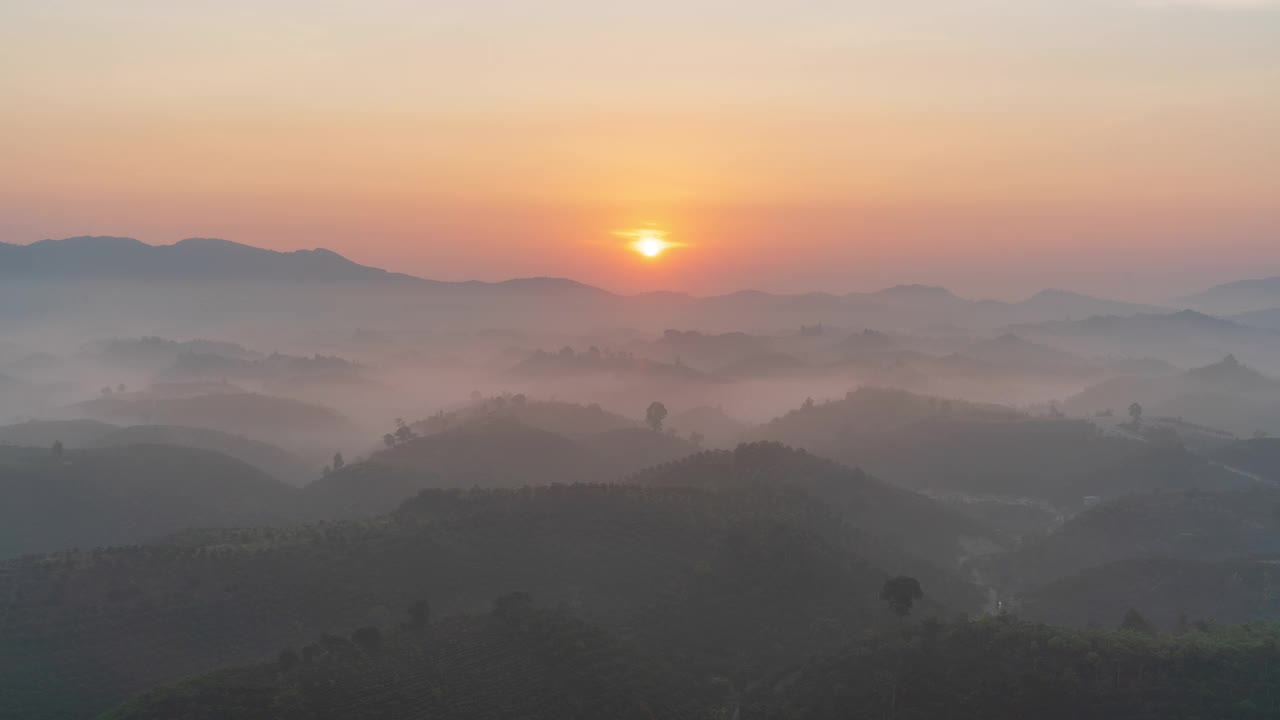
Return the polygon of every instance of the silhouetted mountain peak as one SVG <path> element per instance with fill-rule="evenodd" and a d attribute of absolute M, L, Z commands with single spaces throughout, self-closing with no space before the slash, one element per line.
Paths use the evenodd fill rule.
<path fill-rule="evenodd" d="M 519 278 L 504 281 L 496 284 L 500 288 L 516 291 L 543 294 L 587 294 L 599 296 L 606 296 L 611 294 L 604 290 L 567 278 L 540 276 L 539 277 Z"/>
<path fill-rule="evenodd" d="M 1241 385 L 1271 385 L 1274 381 L 1261 373 L 1239 362 L 1234 354 L 1229 354 L 1220 361 L 1207 366 L 1192 369 L 1185 372 L 1188 378 L 1204 382 L 1223 383 L 1229 383 Z"/>
<path fill-rule="evenodd" d="M 1280 277 L 1267 277 L 1231 282 L 1213 287 L 1199 294 L 1179 299 L 1178 303 L 1215 312 L 1227 312 L 1234 313 L 1280 306 Z"/>
<path fill-rule="evenodd" d="M 270 284 L 309 282 L 333 283 L 404 282 L 430 282 L 360 265 L 328 250 L 275 251 L 215 238 L 187 238 L 170 245 L 149 245 L 132 238 L 110 237 L 77 237 L 60 240 L 46 240 L 24 246 L 14 245 L 4 246 L 6 261 L 0 268 L 0 277 L 7 275 L 24 280 L 119 280 L 153 282 L 257 282 Z"/>
<path fill-rule="evenodd" d="M 1214 325 L 1218 326 L 1233 325 L 1230 321 L 1215 317 L 1190 309 L 1185 309 L 1168 315 L 1170 318 L 1182 323 L 1198 323 L 1206 325 Z"/>
<path fill-rule="evenodd" d="M 900 284 L 871 293 L 873 297 L 885 299 L 919 301 L 927 300 L 936 301 L 951 301 L 961 299 L 948 289 L 940 286 L 934 286 L 919 284 Z"/>
<path fill-rule="evenodd" d="M 134 238 L 115 236 L 77 236 L 61 239 L 45 239 L 32 244 L 32 248 L 42 248 L 57 247 L 65 249 L 80 248 L 133 250 L 149 248 L 149 246 Z"/>
<path fill-rule="evenodd" d="M 173 247 L 194 248 L 219 248 L 257 250 L 256 248 L 232 241 L 219 238 L 195 237 L 185 238 L 174 243 Z"/>

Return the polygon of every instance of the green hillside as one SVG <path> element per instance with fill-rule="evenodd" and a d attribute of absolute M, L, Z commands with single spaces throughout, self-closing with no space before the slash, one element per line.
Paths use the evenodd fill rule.
<path fill-rule="evenodd" d="M 1073 518 L 1055 532 L 997 561 L 1007 584 L 1027 588 L 1070 576 L 1088 568 L 1128 559 L 1145 558 L 1169 558 L 1204 561 L 1216 561 L 1262 555 L 1280 554 L 1280 491 L 1260 487 L 1249 491 L 1212 493 L 1194 491 L 1153 493 L 1122 498 L 1090 509 Z"/>
<path fill-rule="evenodd" d="M 739 445 L 734 451 L 707 451 L 676 462 L 655 466 L 634 475 L 631 481 L 643 484 L 698 487 L 722 492 L 773 486 L 817 499 L 866 535 L 890 541 L 893 547 L 904 549 L 941 567 L 951 567 L 967 555 L 975 543 L 993 550 L 1006 546 L 1008 540 L 999 533 L 924 496 L 883 483 L 859 469 L 854 469 L 771 441 Z"/>
<path fill-rule="evenodd" d="M 1093 567 L 1035 589 L 1020 598 L 1019 613 L 1029 618 L 1064 625 L 1081 626 L 1093 623 L 1112 623 L 1131 608 L 1136 609 L 1152 624 L 1168 629 L 1175 629 L 1192 622 L 1243 623 L 1264 619 L 1280 621 L 1280 567 L 1275 560 L 1237 560 L 1214 562 L 1160 557 L 1131 559 Z"/>
<path fill-rule="evenodd" d="M 864 537 L 803 495 L 760 490 L 717 494 L 683 487 L 619 486 L 567 486 L 514 490 L 425 492 L 394 515 L 376 521 L 256 530 L 189 533 L 159 545 L 33 557 L 0 565 L 0 596 L 12 599 L 0 621 L 0 717 L 61 718 L 101 711 L 129 695 L 192 673 L 256 660 L 322 635 L 375 623 L 426 597 L 441 616 L 484 609 L 493 597 L 518 589 L 529 592 L 547 606 L 564 605 L 587 620 L 605 624 L 637 644 L 742 682 L 805 658 L 813 650 L 847 639 L 885 616 L 878 589 L 899 567 L 879 567 L 859 553 Z M 955 581 L 930 592 L 927 605 L 948 612 L 976 610 L 978 595 Z M 815 637 L 815 622 L 826 628 Z"/>
<path fill-rule="evenodd" d="M 741 716 L 758 720 L 832 720 L 850 718 L 894 718 L 898 720 L 1026 720 L 1209 720 L 1263 720 L 1280 714 L 1280 625 L 1251 625 L 1171 636 L 1141 631 L 1080 631 L 1021 622 L 1000 616 L 976 621 L 918 623 L 871 635 L 830 656 L 810 662 L 754 690 Z"/>
<path fill-rule="evenodd" d="M 84 548 L 149 541 L 186 528 L 251 526 L 290 521 L 297 517 L 294 490 L 241 461 L 211 451 L 158 445 L 137 445 L 57 452 L 49 448 L 0 448 L 0 558 L 79 547 Z"/>
<path fill-rule="evenodd" d="M 150 692 L 101 717 L 105 720 L 197 720 L 221 718 L 244 720 L 395 720 L 421 718 L 563 720 L 567 718 L 668 719 L 713 720 L 730 704 L 723 687 L 642 663 L 616 639 L 561 612 L 534 610 L 520 594 L 499 598 L 490 614 L 446 619 L 433 625 L 404 623 L 390 630 L 367 626 L 349 638 L 328 634 L 298 651 L 286 650 L 275 660 L 215 672 Z"/>

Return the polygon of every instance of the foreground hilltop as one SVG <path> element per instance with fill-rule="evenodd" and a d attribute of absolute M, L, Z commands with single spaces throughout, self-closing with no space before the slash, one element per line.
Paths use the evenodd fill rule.
<path fill-rule="evenodd" d="M 754 687 L 741 716 L 766 720 L 834 720 L 855 717 L 890 717 L 905 720 L 967 719 L 1130 720 L 1137 718 L 1156 720 L 1261 720 L 1278 716 L 1280 704 L 1275 691 L 1280 684 L 1280 626 L 1274 624 L 1197 630 L 1176 637 L 1156 635 L 1138 614 L 1129 614 L 1121 631 L 1080 631 L 1021 622 L 1009 616 L 966 621 L 916 623 L 871 634 L 839 651 L 810 661 L 770 682 Z"/>
<path fill-rule="evenodd" d="M 878 593 L 888 577 L 901 573 L 911 556 L 887 538 L 859 532 L 812 500 L 775 484 L 729 492 L 651 485 L 584 485 L 510 490 L 425 492 L 394 514 L 376 520 L 271 529 L 190 533 L 156 545 L 32 557 L 0 564 L 0 596 L 12 598 L 0 626 L 0 716 L 36 719 L 90 716 L 135 693 L 188 674 L 268 657 L 321 635 L 380 623 L 425 598 L 441 616 L 480 611 L 512 588 L 528 592 L 548 606 L 564 605 L 583 618 L 623 633 L 633 642 L 702 677 L 723 676 L 742 684 L 786 666 L 886 618 Z M 921 577 L 930 590 L 921 608 L 946 613 L 977 611 L 982 601 L 977 590 L 937 569 Z M 815 622 L 826 629 L 815 639 Z M 909 567 L 929 570 L 919 560 Z"/>
<path fill-rule="evenodd" d="M 300 649 L 285 649 L 276 660 L 211 673 L 145 694 L 102 717 L 106 720 L 175 720 L 216 717 L 243 720 L 399 720 L 412 717 L 549 720 L 574 717 L 631 719 L 712 720 L 729 712 L 733 702 L 725 686 L 697 681 L 644 659 L 608 633 L 562 613 L 535 609 L 527 595 L 513 594 L 498 598 L 489 614 L 455 617 L 431 624 L 427 605 L 415 605 L 413 615 L 389 630 L 367 625 L 348 637 L 326 635 Z"/>

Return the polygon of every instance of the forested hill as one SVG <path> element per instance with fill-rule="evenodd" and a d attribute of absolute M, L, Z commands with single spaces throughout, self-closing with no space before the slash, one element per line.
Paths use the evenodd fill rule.
<path fill-rule="evenodd" d="M 213 451 L 158 445 L 134 445 L 85 450 L 54 451 L 48 448 L 0 448 L 0 558 L 29 553 L 151 541 L 171 533 L 195 527 L 240 527 L 296 521 L 296 491 L 248 464 Z"/>
<path fill-rule="evenodd" d="M 706 451 L 684 459 L 652 467 L 633 475 L 631 481 L 640 484 L 695 487 L 716 491 L 731 491 L 771 486 L 789 489 L 820 501 L 859 530 L 943 567 L 952 567 L 977 543 L 994 550 L 1007 545 L 1009 541 L 995 530 L 922 495 L 888 485 L 866 473 L 778 443 L 760 442 L 739 445 L 734 451 Z"/>
<path fill-rule="evenodd" d="M 428 599 L 441 616 L 486 609 L 494 596 L 523 589 L 548 606 L 564 605 L 588 621 L 599 622 L 686 667 L 748 683 L 858 634 L 888 613 L 878 596 L 883 583 L 902 568 L 880 566 L 860 553 L 863 537 L 802 494 L 760 490 L 713 493 L 685 487 L 581 485 L 512 490 L 424 492 L 394 515 L 371 521 L 269 529 L 190 533 L 163 544 L 32 557 L 0 564 L 0 597 L 10 599 L 0 620 L 0 716 L 36 720 L 91 716 L 141 691 L 192 673 L 257 660 L 320 635 L 380 624 L 418 600 Z M 922 612 L 953 613 L 979 610 L 976 590 L 926 581 Z"/>
<path fill-rule="evenodd" d="M 839 401 L 806 405 L 756 429 L 756 438 L 781 441 L 849 465 L 855 465 L 896 484 L 928 492 L 1010 496 L 1036 500 L 1076 509 L 1088 495 L 1109 498 L 1161 489 L 1216 489 L 1249 485 L 1246 479 L 1172 443 L 1149 443 L 1105 433 L 1090 421 L 1057 417 L 1034 418 L 1007 408 L 948 400 L 888 389 L 862 388 Z"/>
<path fill-rule="evenodd" d="M 367 517 L 390 512 L 421 490 L 449 488 L 505 488 L 570 483 L 612 482 L 645 466 L 693 453 L 697 448 L 682 440 L 642 428 L 623 428 L 572 439 L 504 415 L 478 417 L 464 423 L 418 437 L 410 427 L 402 440 L 390 435 L 390 446 L 371 455 L 367 461 L 349 465 L 305 487 L 302 501 L 315 518 Z"/>
<path fill-rule="evenodd" d="M 816 660 L 756 688 L 740 716 L 754 720 L 843 720 L 847 718 L 894 718 L 898 720 L 1082 720 L 1267 720 L 1280 716 L 1280 625 L 1252 625 L 1200 630 L 1176 636 L 1154 634 L 1137 614 L 1129 616 L 1122 631 L 1082 631 L 1020 622 L 1010 616 L 942 623 L 928 621 L 872 634 L 828 658 Z"/>
<path fill-rule="evenodd" d="M 568 718 L 615 718 L 619 720 L 710 720 L 727 716 L 734 702 L 726 683 L 693 677 L 643 661 L 607 633 L 559 612 L 535 610 L 525 594 L 500 597 L 489 614 L 451 618 L 431 624 L 424 605 L 414 608 L 420 614 L 388 631 L 367 625 L 348 636 L 326 635 L 298 650 L 288 649 L 266 662 L 214 672 L 147 693 L 103 716 L 101 720 L 191 720 L 221 718 L 240 720 L 402 720 L 410 718 L 561 720 Z"/>

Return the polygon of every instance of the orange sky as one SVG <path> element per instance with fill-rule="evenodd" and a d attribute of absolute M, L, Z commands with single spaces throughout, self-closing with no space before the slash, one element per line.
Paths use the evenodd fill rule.
<path fill-rule="evenodd" d="M 172 3 L 9 0 L 0 14 L 0 240 L 17 242 L 79 234 L 122 234 L 157 243 L 211 235 L 280 249 L 326 246 L 369 264 L 445 279 L 564 275 L 624 291 L 665 288 L 710 292 L 739 288 L 852 290 L 900 282 L 944 282 L 970 294 L 1008 296 L 1058 284 L 1117 295 L 1153 297 L 1244 274 L 1280 273 L 1280 9 L 1266 0 L 1019 0 L 728 2 L 656 0 L 633 9 L 582 0 L 486 0 L 458 3 L 231 0 L 210 11 Z M 612 233 L 652 222 L 686 245 L 646 264 Z"/>

